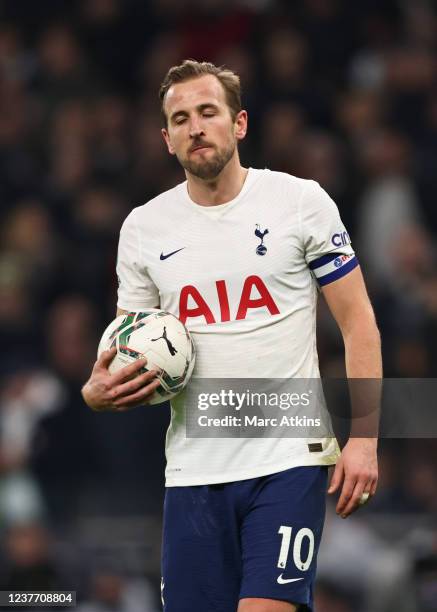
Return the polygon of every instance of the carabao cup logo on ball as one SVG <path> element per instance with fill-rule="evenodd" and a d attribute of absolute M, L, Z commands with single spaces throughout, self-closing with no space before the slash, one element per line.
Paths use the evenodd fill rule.
<path fill-rule="evenodd" d="M 147 363 L 143 371 L 155 369 L 161 372 L 158 376 L 161 383 L 148 403 L 153 404 L 158 404 L 174 397 L 185 387 L 191 376 L 195 362 L 195 347 L 189 332 L 180 320 L 170 313 L 157 309 L 150 309 L 137 312 L 132 312 L 121 315 L 111 322 L 103 334 L 98 350 L 98 356 L 105 350 L 113 347 L 117 347 L 117 352 L 109 368 L 110 372 L 114 372 L 138 359 L 146 357 Z"/>

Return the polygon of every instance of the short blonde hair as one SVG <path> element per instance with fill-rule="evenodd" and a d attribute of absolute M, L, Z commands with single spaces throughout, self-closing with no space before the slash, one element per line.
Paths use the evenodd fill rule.
<path fill-rule="evenodd" d="M 225 92 L 226 99 L 231 115 L 233 121 L 235 121 L 236 116 L 241 110 L 241 88 L 239 76 L 230 70 L 222 66 L 218 67 L 209 62 L 199 62 L 195 60 L 190 59 L 182 61 L 182 64 L 171 67 L 167 73 L 159 89 L 159 97 L 161 101 L 161 111 L 166 125 L 167 123 L 167 118 L 164 107 L 165 97 L 168 91 L 173 84 L 183 82 L 192 79 L 207 75 L 212 75 L 216 77 L 222 85 Z"/>

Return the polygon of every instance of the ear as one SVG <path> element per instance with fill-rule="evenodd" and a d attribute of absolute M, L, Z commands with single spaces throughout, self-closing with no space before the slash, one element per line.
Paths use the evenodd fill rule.
<path fill-rule="evenodd" d="M 234 133 L 237 140 L 241 140 L 245 138 L 247 132 L 248 118 L 247 111 L 241 110 L 237 115 L 235 120 L 234 127 Z"/>
<path fill-rule="evenodd" d="M 175 155 L 175 151 L 171 144 L 169 135 L 167 129 L 163 128 L 161 130 L 162 135 L 167 146 L 168 150 L 171 155 Z"/>

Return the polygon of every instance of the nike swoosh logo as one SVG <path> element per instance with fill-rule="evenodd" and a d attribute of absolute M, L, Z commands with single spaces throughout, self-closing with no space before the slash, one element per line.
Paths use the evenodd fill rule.
<path fill-rule="evenodd" d="M 282 573 L 277 579 L 278 584 L 285 584 L 302 580 L 304 579 L 303 577 L 299 578 L 285 579 L 282 577 L 283 575 Z"/>
<path fill-rule="evenodd" d="M 164 255 L 161 251 L 160 260 L 164 260 L 168 258 L 177 253 L 185 248 L 186 247 L 183 247 L 181 248 Z"/>

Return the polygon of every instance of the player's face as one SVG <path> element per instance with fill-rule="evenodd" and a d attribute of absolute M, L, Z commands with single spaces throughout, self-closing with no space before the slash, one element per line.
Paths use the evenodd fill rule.
<path fill-rule="evenodd" d="M 205 180 L 214 180 L 236 153 L 237 141 L 245 137 L 247 125 L 247 113 L 241 110 L 233 122 L 226 100 L 225 92 L 219 80 L 214 75 L 206 75 L 191 80 L 173 85 L 167 92 L 164 106 L 167 118 L 167 128 L 162 130 L 169 152 L 177 157 L 182 166 L 191 174 Z"/>

